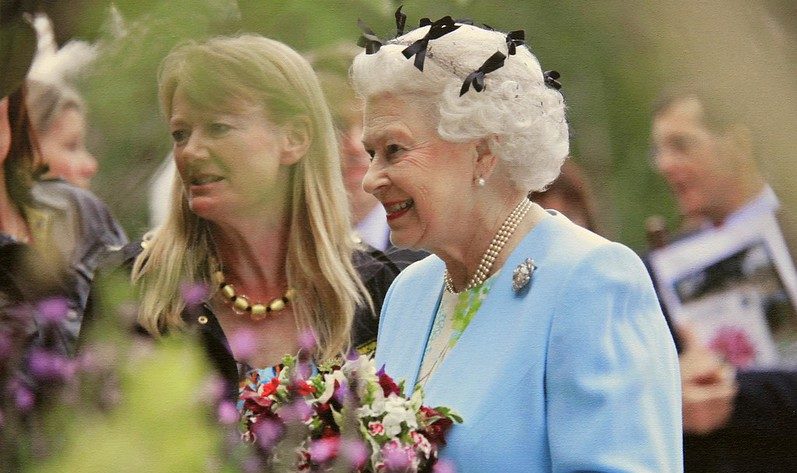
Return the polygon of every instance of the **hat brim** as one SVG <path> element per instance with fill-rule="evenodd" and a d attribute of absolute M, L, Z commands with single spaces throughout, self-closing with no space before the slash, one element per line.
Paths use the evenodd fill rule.
<path fill-rule="evenodd" d="M 33 59 L 36 49 L 37 40 L 34 28 L 20 15 L 3 21 L 0 25 L 0 72 L 0 98 L 8 96 L 18 89 L 25 79 Z"/>

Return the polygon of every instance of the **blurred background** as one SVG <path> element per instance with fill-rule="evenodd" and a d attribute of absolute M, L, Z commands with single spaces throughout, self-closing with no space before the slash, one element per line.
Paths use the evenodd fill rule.
<path fill-rule="evenodd" d="M 303 52 L 342 40 L 357 41 L 357 18 L 361 18 L 382 37 L 395 34 L 394 10 L 403 3 L 408 25 L 416 25 L 421 17 L 469 18 L 503 31 L 525 29 L 527 45 L 539 58 L 544 69 L 559 70 L 569 110 L 572 160 L 581 166 L 594 194 L 598 225 L 603 234 L 641 251 L 646 248 L 644 220 L 652 214 L 663 215 L 672 230 L 678 226 L 677 210 L 663 181 L 653 170 L 649 156 L 650 105 L 664 87 L 688 80 L 708 85 L 719 98 L 741 109 L 754 129 L 756 153 L 768 179 L 787 207 L 797 208 L 797 193 L 789 183 L 795 182 L 797 151 L 797 3 L 792 0 L 637 1 L 618 0 L 582 1 L 503 0 L 499 2 L 463 0 L 351 0 L 343 1 L 321 0 L 116 0 L 112 16 L 108 0 L 40 1 L 54 19 L 56 40 L 62 45 L 69 39 L 84 39 L 97 44 L 98 58 L 78 74 L 76 84 L 88 103 L 89 147 L 99 161 L 99 172 L 91 187 L 105 201 L 133 239 L 139 237 L 148 229 L 147 190 L 151 177 L 170 150 L 170 139 L 156 100 L 156 72 L 159 61 L 173 45 L 183 40 L 242 30 L 257 32 L 282 41 Z"/>

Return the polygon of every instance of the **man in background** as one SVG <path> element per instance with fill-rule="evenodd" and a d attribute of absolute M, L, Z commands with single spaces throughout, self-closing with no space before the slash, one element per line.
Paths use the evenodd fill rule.
<path fill-rule="evenodd" d="M 680 327 L 670 321 L 679 348 L 683 391 L 684 455 L 686 472 L 762 472 L 797 471 L 797 372 L 786 369 L 761 371 L 743 370 L 736 371 L 699 342 L 687 327 Z M 688 91 L 664 97 L 654 108 L 652 131 L 654 165 L 672 189 L 684 221 L 683 230 L 693 235 L 730 225 L 743 225 L 761 215 L 770 214 L 777 218 L 788 243 L 795 243 L 789 238 L 791 221 L 772 188 L 767 184 L 756 166 L 751 130 L 720 104 L 714 103 L 708 96 Z"/>

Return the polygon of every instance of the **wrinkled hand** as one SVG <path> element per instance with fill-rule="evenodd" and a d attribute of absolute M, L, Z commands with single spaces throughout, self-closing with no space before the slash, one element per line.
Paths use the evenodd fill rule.
<path fill-rule="evenodd" d="M 683 403 L 683 423 L 685 432 L 693 434 L 708 434 L 726 425 L 733 411 L 735 396 L 738 390 L 738 386 L 735 380 L 735 369 L 699 343 L 689 328 L 679 327 L 679 335 L 682 341 L 683 350 L 679 358 L 681 371 Z"/>

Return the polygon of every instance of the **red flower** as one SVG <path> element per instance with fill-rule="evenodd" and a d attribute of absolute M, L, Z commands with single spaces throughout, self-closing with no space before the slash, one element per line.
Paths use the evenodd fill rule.
<path fill-rule="evenodd" d="M 261 385 L 260 393 L 259 393 L 261 397 L 265 398 L 276 392 L 276 391 L 280 384 L 279 378 L 275 377 L 270 381 L 271 382 Z"/>
<path fill-rule="evenodd" d="M 388 375 L 381 371 L 378 375 L 379 383 L 383 390 L 383 394 L 386 398 L 391 394 L 402 395 L 397 385 L 392 378 Z"/>
<path fill-rule="evenodd" d="M 294 388 L 300 396 L 305 396 L 316 392 L 317 390 L 315 387 L 309 384 L 305 380 L 300 380 L 294 384 Z"/>
<path fill-rule="evenodd" d="M 423 405 L 420 409 L 426 419 L 430 419 L 437 418 L 423 430 L 423 434 L 434 444 L 441 446 L 446 445 L 445 436 L 447 432 L 453 424 L 452 420 L 446 417 L 442 416 L 439 412 L 432 408 Z"/>

